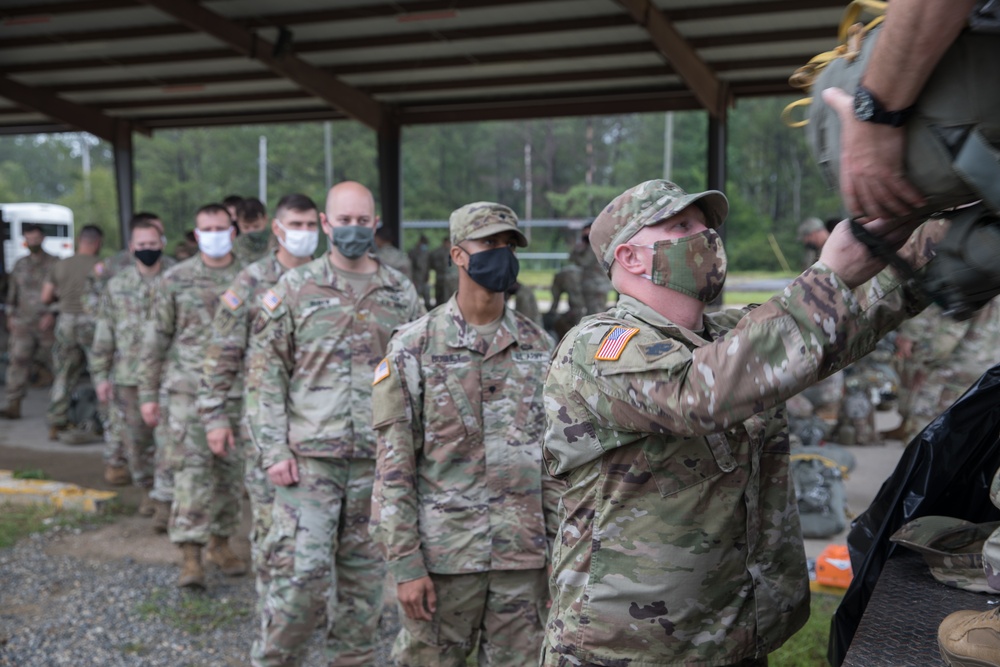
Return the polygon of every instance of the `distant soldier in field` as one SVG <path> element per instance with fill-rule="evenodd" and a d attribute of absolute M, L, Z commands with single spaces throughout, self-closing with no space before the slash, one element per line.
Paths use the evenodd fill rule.
<path fill-rule="evenodd" d="M 376 230 L 374 239 L 375 247 L 375 253 L 380 262 L 389 266 L 404 274 L 408 279 L 412 278 L 413 270 L 411 261 L 407 254 L 403 252 L 389 241 L 386 231 L 381 227 Z"/>
<path fill-rule="evenodd" d="M 583 285 L 582 270 L 579 265 L 571 263 L 562 267 L 553 277 L 551 288 L 551 302 L 549 310 L 543 318 L 545 328 L 554 333 L 557 339 L 561 338 L 587 314 L 587 307 Z M 564 293 L 567 298 L 567 311 L 560 311 L 560 303 Z"/>
<path fill-rule="evenodd" d="M 162 419 L 166 420 L 167 436 L 162 444 L 158 464 L 173 473 L 174 492 L 169 529 L 170 540 L 181 549 L 184 559 L 177 586 L 205 588 L 202 551 L 207 546 L 207 559 L 230 576 L 245 574 L 246 566 L 231 550 L 228 541 L 239 525 L 242 490 L 242 451 L 233 456 L 218 457 L 209 449 L 204 428 L 198 415 L 196 397 L 207 349 L 212 340 L 211 323 L 221 295 L 233 281 L 241 267 L 232 252 L 235 231 L 225 208 L 217 204 L 210 204 L 198 210 L 195 217 L 199 254 L 166 271 L 155 296 L 152 315 L 145 328 L 140 354 L 139 397 L 143 419 L 148 426 L 155 426 Z M 161 410 L 160 389 L 167 391 Z"/>
<path fill-rule="evenodd" d="M 450 242 L 447 235 L 442 240 L 440 245 L 429 253 L 429 264 L 435 275 L 435 305 L 440 305 L 446 302 L 458 288 L 458 269 L 451 264 L 450 255 Z"/>
<path fill-rule="evenodd" d="M 274 488 L 260 464 L 260 451 L 250 443 L 243 425 L 244 396 L 258 388 L 244 382 L 245 358 L 249 342 L 250 328 L 260 309 L 260 298 L 286 271 L 310 262 L 317 247 L 320 222 L 316 204 L 305 195 L 291 194 L 279 200 L 271 227 L 280 247 L 242 270 L 221 297 L 212 325 L 211 340 L 206 352 L 199 388 L 199 411 L 210 449 L 218 456 L 238 456 L 237 440 L 244 441 L 243 475 L 251 506 L 252 522 L 250 539 L 259 601 L 264 600 L 269 579 L 268 570 L 262 554 L 262 543 L 270 528 Z"/>
<path fill-rule="evenodd" d="M 250 654 L 255 667 L 290 666 L 301 663 L 304 645 L 315 629 L 322 608 L 328 609 L 324 657 L 327 665 L 368 665 L 374 662 L 376 632 L 382 606 L 384 567 L 367 532 L 374 475 L 375 439 L 371 426 L 371 378 L 394 328 L 424 314 L 424 309 L 412 285 L 401 273 L 377 261 L 371 252 L 376 221 L 372 192 L 357 182 L 342 182 L 333 187 L 328 195 L 324 228 L 331 240 L 329 253 L 286 274 L 260 298 L 260 309 L 252 328 L 247 367 L 247 422 L 275 491 L 273 519 L 265 550 L 271 579 L 263 605 L 260 634 Z"/>
<path fill-rule="evenodd" d="M 408 253 L 413 270 L 412 281 L 419 294 L 424 301 L 425 307 L 429 309 L 431 306 L 429 276 L 431 268 L 430 265 L 430 258 L 429 241 L 425 235 L 421 234 L 416 245 Z"/>
<path fill-rule="evenodd" d="M 22 232 L 29 254 L 16 262 L 8 279 L 6 301 L 6 326 L 10 335 L 8 341 L 8 366 L 6 372 L 7 405 L 0 413 L 0 417 L 11 419 L 21 419 L 21 404 L 25 396 L 34 359 L 42 359 L 50 368 L 54 334 L 55 316 L 50 307 L 42 301 L 42 289 L 52 268 L 59 260 L 42 249 L 44 234 L 39 226 L 31 223 L 22 226 Z"/>
<path fill-rule="evenodd" d="M 573 247 L 570 254 L 570 261 L 581 268 L 580 279 L 580 285 L 584 302 L 584 314 L 591 314 L 602 312 L 607 309 L 608 295 L 613 288 L 611 282 L 600 266 L 589 245 L 589 234 L 593 222 L 591 221 L 583 227 L 580 239 Z"/>
<path fill-rule="evenodd" d="M 87 366 L 87 359 L 92 345 L 95 323 L 93 317 L 85 312 L 84 300 L 87 281 L 98 261 L 104 233 L 95 225 L 86 225 L 81 229 L 76 255 L 59 261 L 52 268 L 42 290 L 42 301 L 47 304 L 58 303 L 59 314 L 55 332 L 56 343 L 53 356 L 55 371 L 48 412 L 49 438 L 56 441 L 59 432 L 68 428 L 71 394 Z"/>
<path fill-rule="evenodd" d="M 122 423 L 118 432 L 124 443 L 111 459 L 106 459 L 105 479 L 117 484 L 119 479 L 128 479 L 145 492 L 138 513 L 149 517 L 159 512 L 157 520 L 165 524 L 169 514 L 169 504 L 150 497 L 154 485 L 156 445 L 153 428 L 143 422 L 140 409 L 138 386 L 142 332 L 151 315 L 154 293 L 166 268 L 175 263 L 163 254 L 162 231 L 155 218 L 134 216 L 129 226 L 130 235 L 129 246 L 133 260 L 132 265 L 119 271 L 104 287 L 98 312 L 91 356 L 91 372 L 99 400 L 119 415 Z"/>
<path fill-rule="evenodd" d="M 262 259 L 274 246 L 274 242 L 263 203 L 255 198 L 244 198 L 236 207 L 236 218 L 239 234 L 234 243 L 233 252 L 239 262 L 245 266 Z"/>

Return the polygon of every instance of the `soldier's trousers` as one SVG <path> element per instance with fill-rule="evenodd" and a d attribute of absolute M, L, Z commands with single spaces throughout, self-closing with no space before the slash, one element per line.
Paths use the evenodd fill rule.
<path fill-rule="evenodd" d="M 106 465 L 113 467 L 129 467 L 129 455 L 125 441 L 124 431 L 126 427 L 125 422 L 125 416 L 117 394 L 117 385 L 113 385 L 114 390 L 112 400 L 103 409 L 105 414 L 104 433 L 104 446 L 103 457 Z"/>
<path fill-rule="evenodd" d="M 259 453 L 256 447 L 252 444 L 249 433 L 245 426 L 241 426 L 245 443 L 244 484 L 249 497 L 251 509 L 251 530 L 250 535 L 251 555 L 256 578 L 256 588 L 258 596 L 258 613 L 262 610 L 270 580 L 270 570 L 267 563 L 263 546 L 272 524 L 272 517 L 275 489 L 268 476 L 261 466 Z"/>
<path fill-rule="evenodd" d="M 55 426 L 67 425 L 71 394 L 87 365 L 87 356 L 92 345 L 95 326 L 93 319 L 85 314 L 61 314 L 57 319 L 53 352 L 54 380 L 51 390 L 48 414 L 48 424 Z"/>
<path fill-rule="evenodd" d="M 150 497 L 158 501 L 172 503 L 174 496 L 174 472 L 170 462 L 177 459 L 178 455 L 174 453 L 175 445 L 170 437 L 169 416 L 170 401 L 168 392 L 161 392 L 159 401 L 160 411 L 160 421 L 154 429 L 155 450 L 154 465 L 154 481 Z"/>
<path fill-rule="evenodd" d="M 430 574 L 437 599 L 437 608 L 431 621 L 414 620 L 407 617 L 400 606 L 399 614 L 402 627 L 393 646 L 391 656 L 396 667 L 463 667 L 478 635 L 478 666 L 483 667 L 519 667 L 536 664 L 542 645 L 548 598 L 547 571 L 543 569 L 450 575 Z"/>
<path fill-rule="evenodd" d="M 128 465 L 134 485 L 151 490 L 154 481 L 156 444 L 153 429 L 144 423 L 141 414 L 137 387 L 114 384 L 113 389 L 113 397 L 112 404 L 108 406 L 109 420 L 113 424 L 112 430 L 116 432 L 120 443 L 113 447 L 109 446 L 111 441 L 106 442 L 105 460 L 108 465 L 117 466 Z"/>
<path fill-rule="evenodd" d="M 256 667 L 300 665 L 303 647 L 316 626 L 322 607 L 326 607 L 327 627 L 325 644 L 326 664 L 339 667 L 374 664 L 377 628 L 382 609 L 385 572 L 384 564 L 368 534 L 368 529 L 375 462 L 370 459 L 322 459 L 298 457 L 299 484 L 289 487 L 276 487 L 272 525 L 264 546 L 271 579 L 261 618 L 261 632 L 252 649 L 252 664 Z"/>
<path fill-rule="evenodd" d="M 236 449 L 224 457 L 216 457 L 208 447 L 205 431 L 197 411 L 196 396 L 176 393 L 168 393 L 169 415 L 168 433 L 171 455 L 170 465 L 174 472 L 174 492 L 169 529 L 170 541 L 177 544 L 188 542 L 207 544 L 211 535 L 228 537 L 236 532 L 240 519 L 244 451 L 241 437 L 236 437 Z M 234 423 L 239 415 L 230 415 Z"/>
<path fill-rule="evenodd" d="M 568 657 L 555 652 L 546 646 L 543 650 L 540 662 L 540 667 L 602 667 L 594 663 L 590 662 Z M 722 667 L 768 667 L 768 659 L 766 656 L 761 658 L 750 658 Z"/>
<path fill-rule="evenodd" d="M 38 327 L 38 321 L 31 322 L 13 318 L 11 325 L 11 330 L 8 342 L 8 366 L 6 372 L 6 390 L 8 402 L 15 400 L 20 401 L 25 397 L 32 367 L 36 358 L 51 370 L 52 366 L 51 354 L 54 341 L 54 334 L 52 330 L 42 333 Z"/>

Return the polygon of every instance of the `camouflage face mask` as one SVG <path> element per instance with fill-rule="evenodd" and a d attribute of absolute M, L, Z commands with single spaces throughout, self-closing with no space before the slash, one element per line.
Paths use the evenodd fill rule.
<path fill-rule="evenodd" d="M 653 252 L 652 273 L 643 275 L 654 283 L 693 297 L 705 303 L 709 303 L 718 297 L 722 290 L 726 278 L 727 260 L 724 248 L 720 238 L 715 230 L 708 229 L 697 234 L 677 239 L 659 241 L 651 245 L 631 244 L 640 247 L 651 248 Z"/>

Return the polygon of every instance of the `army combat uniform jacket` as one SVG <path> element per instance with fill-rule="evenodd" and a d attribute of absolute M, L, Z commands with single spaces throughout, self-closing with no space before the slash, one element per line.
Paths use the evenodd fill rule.
<path fill-rule="evenodd" d="M 7 293 L 5 302 L 7 318 L 13 320 L 12 326 L 37 330 L 38 321 L 43 315 L 51 310 L 49 306 L 41 302 L 42 285 L 48 280 L 50 270 L 59 259 L 43 251 L 36 256 L 30 254 L 17 260 L 9 277 Z"/>
<path fill-rule="evenodd" d="M 164 266 L 155 276 L 143 277 L 134 264 L 113 275 L 107 283 L 101 296 L 93 344 L 90 370 L 96 383 L 108 380 L 119 386 L 139 386 L 140 351 L 145 327 L 150 320 L 155 292 L 168 266 Z"/>
<path fill-rule="evenodd" d="M 428 573 L 451 574 L 544 568 L 547 561 L 547 534 L 554 535 L 557 524 L 555 513 L 561 484 L 542 472 L 541 439 L 545 424 L 540 393 L 553 342 L 537 325 L 508 307 L 492 341 L 485 340 L 465 321 L 454 297 L 422 318 L 400 329 L 392 339 L 385 359 L 375 371 L 372 400 L 374 426 L 378 433 L 378 454 L 373 500 L 371 532 L 384 554 L 397 583 L 424 577 Z"/>
<path fill-rule="evenodd" d="M 248 362 L 247 382 L 255 387 L 247 397 L 247 420 L 252 438 L 261 451 L 263 469 L 295 456 L 346 459 L 375 457 L 375 438 L 371 426 L 371 380 L 373 371 L 383 356 L 393 329 L 422 315 L 425 311 L 412 284 L 401 274 L 381 263 L 360 298 L 356 300 L 346 281 L 339 276 L 326 255 L 287 273 L 260 298 L 260 311 L 253 325 Z"/>
<path fill-rule="evenodd" d="M 547 666 L 560 654 L 598 665 L 729 665 L 773 651 L 802 626 L 808 615 L 808 579 L 793 488 L 788 481 L 788 429 L 781 401 L 868 352 L 879 338 L 926 304 L 904 289 L 888 270 L 853 292 L 820 263 L 801 275 L 778 296 L 756 309 L 706 315 L 701 334 L 682 329 L 634 298 L 623 296 L 616 308 L 586 320 L 562 339 L 543 389 L 548 422 L 544 455 L 550 472 L 569 482 L 560 510 L 562 524 L 553 559 L 553 602 L 547 627 Z M 923 237 L 912 239 L 905 250 L 915 266 L 925 264 L 933 250 Z M 946 225 L 932 222 L 921 228 L 939 238 Z"/>
<path fill-rule="evenodd" d="M 249 342 L 250 326 L 260 310 L 259 298 L 267 289 L 271 288 L 287 270 L 278 260 L 275 250 L 262 259 L 251 264 L 241 271 L 230 286 L 219 298 L 219 304 L 212 325 L 212 339 L 206 352 L 199 388 L 199 412 L 207 432 L 220 428 L 232 428 L 226 409 L 227 402 L 241 396 L 244 359 Z"/>
<path fill-rule="evenodd" d="M 158 401 L 161 388 L 173 393 L 196 396 L 206 350 L 212 338 L 211 323 L 221 295 L 242 268 L 235 258 L 228 266 L 221 268 L 209 268 L 198 254 L 166 271 L 155 294 L 151 320 L 146 324 L 140 355 L 139 386 L 139 404 Z"/>

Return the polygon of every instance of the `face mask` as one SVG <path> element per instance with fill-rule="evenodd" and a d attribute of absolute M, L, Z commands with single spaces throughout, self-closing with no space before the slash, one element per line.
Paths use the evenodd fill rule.
<path fill-rule="evenodd" d="M 163 251 L 159 249 L 140 249 L 133 253 L 137 260 L 147 267 L 153 266 L 159 259 Z"/>
<path fill-rule="evenodd" d="M 265 229 L 252 232 L 246 232 L 242 235 L 246 238 L 246 243 L 257 249 L 262 249 L 266 247 L 270 238 L 270 230 L 266 228 Z"/>
<path fill-rule="evenodd" d="M 513 287 L 517 280 L 519 269 L 519 262 L 517 256 L 510 248 L 500 247 L 471 254 L 465 251 L 469 258 L 469 264 L 466 271 L 473 281 L 491 292 L 506 292 Z"/>
<path fill-rule="evenodd" d="M 232 249 L 231 229 L 217 232 L 201 231 L 197 231 L 197 238 L 199 250 L 210 258 L 221 258 L 230 253 Z"/>
<path fill-rule="evenodd" d="M 373 228 L 354 225 L 334 227 L 331 242 L 346 259 L 357 259 L 361 257 L 373 247 L 374 237 L 374 232 Z"/>
<path fill-rule="evenodd" d="M 284 231 L 285 235 L 284 239 L 278 236 L 278 242 L 283 247 L 293 256 L 299 258 L 311 257 L 318 245 L 318 231 L 304 230 L 294 230 L 286 228 L 278 222 L 279 228 Z"/>
<path fill-rule="evenodd" d="M 693 297 L 704 303 L 709 303 L 720 295 L 726 278 L 727 258 L 720 238 L 716 231 L 709 229 L 694 235 L 672 240 L 659 241 L 651 245 L 633 245 L 652 248 L 653 252 L 652 275 L 643 275 L 653 283 Z"/>

